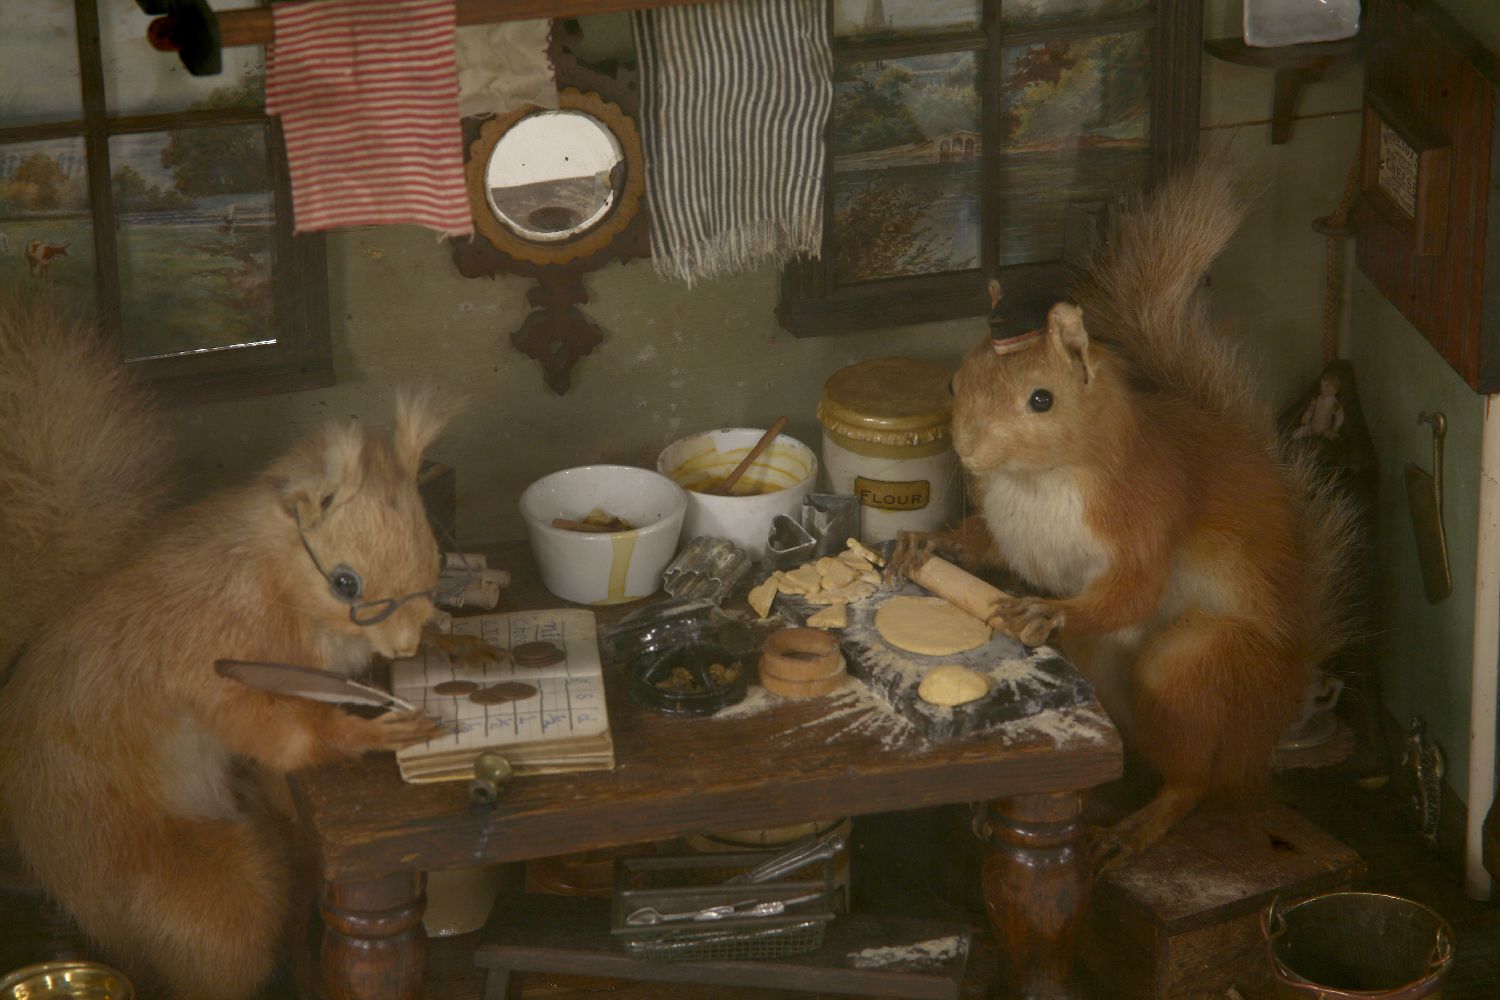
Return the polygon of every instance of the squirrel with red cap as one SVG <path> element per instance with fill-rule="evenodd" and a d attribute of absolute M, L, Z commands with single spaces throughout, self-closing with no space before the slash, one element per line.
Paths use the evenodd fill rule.
<path fill-rule="evenodd" d="M 256 995 L 279 968 L 288 945 L 306 952 L 297 911 L 312 901 L 311 886 L 298 886 L 298 868 L 275 783 L 295 769 L 419 741 L 434 732 L 432 719 L 400 710 L 366 718 L 325 703 L 255 689 L 216 672 L 218 660 L 280 663 L 355 674 L 377 655 L 394 658 L 415 653 L 431 612 L 441 559 L 416 485 L 420 457 L 446 416 L 427 396 L 400 397 L 391 435 L 333 423 L 307 438 L 249 483 L 172 512 L 162 510 L 168 437 L 146 394 L 84 324 L 66 321 L 39 299 L 0 305 L 0 665 L 10 664 L 0 699 L 0 814 L 6 839 L 33 879 L 68 912 L 105 958 L 136 982 L 139 995 L 194 1000 L 228 1000 Z"/>
<path fill-rule="evenodd" d="M 1025 594 L 1000 598 L 989 621 L 1035 646 L 1059 630 L 1059 644 L 1090 678 L 1133 755 L 1145 759 L 1163 780 L 1155 799 L 1096 838 L 1095 857 L 1101 871 L 1125 861 L 1157 841 L 1207 795 L 1267 782 L 1277 740 L 1294 721 L 1314 668 L 1351 636 L 1349 604 L 1341 584 L 1352 544 L 1351 513 L 1316 467 L 1278 443 L 1272 413 L 1254 396 L 1252 376 L 1211 322 L 1198 290 L 1202 276 L 1240 223 L 1244 209 L 1223 166 L 1206 161 L 1171 179 L 1151 198 L 1124 207 L 1069 302 L 1057 302 L 1032 322 L 1010 318 L 968 353 L 953 378 L 953 438 L 976 510 L 951 533 L 904 538 L 898 559 L 909 567 L 926 552 L 948 552 L 972 567 L 998 567 L 1025 584 Z"/>

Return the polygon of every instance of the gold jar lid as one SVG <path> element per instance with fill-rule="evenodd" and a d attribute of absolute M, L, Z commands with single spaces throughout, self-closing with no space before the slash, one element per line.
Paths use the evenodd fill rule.
<path fill-rule="evenodd" d="M 857 441 L 907 447 L 927 444 L 950 436 L 951 398 L 949 387 L 952 373 L 938 364 L 909 358 L 891 357 L 858 362 L 834 373 L 826 382 L 816 415 L 826 430 Z"/>
<path fill-rule="evenodd" d="M 79 1000 L 134 1000 L 135 995 L 132 985 L 121 973 L 107 966 L 91 961 L 74 960 L 49 962 L 27 966 L 0 977 L 0 1000 L 23 1000 L 27 998 L 75 998 Z"/>

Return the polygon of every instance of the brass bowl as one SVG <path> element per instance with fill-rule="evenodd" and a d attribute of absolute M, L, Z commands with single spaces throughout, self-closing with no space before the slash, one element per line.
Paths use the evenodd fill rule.
<path fill-rule="evenodd" d="M 119 972 L 102 964 L 85 961 L 61 961 L 31 965 L 18 969 L 0 978 L 0 1000 L 134 1000 L 135 992 L 129 981 Z"/>

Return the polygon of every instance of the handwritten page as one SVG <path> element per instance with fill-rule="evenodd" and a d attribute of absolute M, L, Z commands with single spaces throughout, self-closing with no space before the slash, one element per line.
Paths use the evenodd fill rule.
<path fill-rule="evenodd" d="M 392 692 L 443 723 L 442 732 L 430 741 L 403 749 L 397 755 L 404 776 L 442 769 L 445 778 L 466 776 L 449 773 L 460 761 L 465 772 L 478 752 L 492 750 L 505 755 L 518 770 L 559 770 L 612 766 L 613 757 L 594 613 L 579 608 L 480 615 L 453 619 L 452 633 L 474 635 L 505 651 L 531 642 L 550 642 L 564 651 L 564 661 L 542 667 L 518 666 L 510 659 L 471 667 L 453 662 L 442 651 L 424 647 L 417 656 L 392 664 Z M 536 691 L 530 696 L 488 705 L 473 697 L 474 692 L 440 693 L 436 689 L 447 682 L 469 682 L 482 690 L 503 684 L 524 684 Z"/>

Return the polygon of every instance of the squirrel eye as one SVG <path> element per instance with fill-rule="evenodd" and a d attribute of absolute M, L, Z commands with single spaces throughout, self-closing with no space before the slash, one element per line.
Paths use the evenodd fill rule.
<path fill-rule="evenodd" d="M 345 565 L 339 565 L 333 569 L 329 576 L 330 588 L 335 597 L 344 602 L 351 602 L 359 599 L 362 594 L 362 581 L 358 573 Z"/>
<path fill-rule="evenodd" d="M 1051 392 L 1044 388 L 1033 389 L 1028 400 L 1028 406 L 1035 412 L 1044 412 L 1050 409 L 1053 403 L 1053 397 Z"/>

